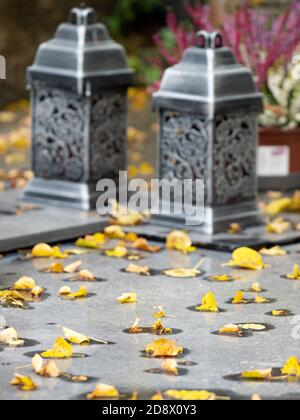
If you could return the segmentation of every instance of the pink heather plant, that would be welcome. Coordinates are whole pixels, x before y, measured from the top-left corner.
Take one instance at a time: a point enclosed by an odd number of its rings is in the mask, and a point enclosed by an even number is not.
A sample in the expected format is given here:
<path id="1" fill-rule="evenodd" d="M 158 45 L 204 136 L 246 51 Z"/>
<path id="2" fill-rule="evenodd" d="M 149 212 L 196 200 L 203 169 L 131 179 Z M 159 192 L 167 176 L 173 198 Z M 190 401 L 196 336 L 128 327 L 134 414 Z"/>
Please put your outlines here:
<path id="1" fill-rule="evenodd" d="M 300 41 L 300 1 L 295 1 L 288 5 L 284 12 L 278 16 L 274 16 L 271 12 L 265 9 L 254 9 L 249 6 L 248 1 L 231 15 L 226 16 L 224 26 L 218 29 L 222 32 L 225 42 L 234 52 L 239 62 L 251 68 L 255 76 L 259 89 L 267 89 L 268 73 L 278 63 L 289 63 Z M 154 41 L 161 56 L 151 61 L 154 65 L 158 66 L 163 70 L 166 66 L 176 64 L 180 59 L 184 50 L 196 42 L 195 35 L 198 30 L 215 30 L 209 20 L 209 7 L 199 3 L 193 6 L 186 5 L 187 14 L 190 18 L 189 27 L 184 23 L 178 23 L 174 13 L 167 14 L 167 29 L 172 42 L 167 42 L 162 33 L 155 36 Z"/>

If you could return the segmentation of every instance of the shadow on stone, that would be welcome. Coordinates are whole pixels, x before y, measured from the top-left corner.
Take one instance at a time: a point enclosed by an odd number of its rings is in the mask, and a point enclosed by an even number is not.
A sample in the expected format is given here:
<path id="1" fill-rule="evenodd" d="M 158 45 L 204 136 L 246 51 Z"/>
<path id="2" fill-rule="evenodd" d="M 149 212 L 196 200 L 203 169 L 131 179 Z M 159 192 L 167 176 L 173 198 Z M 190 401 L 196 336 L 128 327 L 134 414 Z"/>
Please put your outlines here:
<path id="1" fill-rule="evenodd" d="M 189 306 L 191 307 L 187 307 L 186 309 L 192 312 L 195 312 L 201 314 L 210 314 L 215 315 L 223 313 L 226 313 L 227 311 L 221 308 L 220 307 L 218 312 L 202 311 L 200 311 L 196 309 L 196 306 Z"/>
<path id="2" fill-rule="evenodd" d="M 177 335 L 183 333 L 183 330 L 179 329 L 172 329 L 172 332 L 170 333 L 161 333 L 157 332 L 153 329 L 150 327 L 139 327 L 143 330 L 139 333 L 131 333 L 129 328 L 122 331 L 125 333 L 134 336 L 142 334 L 149 334 L 157 336 L 168 336 Z"/>
<path id="3" fill-rule="evenodd" d="M 148 359 L 158 359 L 156 360 L 163 359 L 173 359 L 178 360 L 182 359 L 186 356 L 191 353 L 190 350 L 186 349 L 184 349 L 183 353 L 178 355 L 179 356 L 164 356 L 154 357 L 152 354 L 148 353 L 144 350 L 140 351 L 140 357 Z"/>
<path id="4" fill-rule="evenodd" d="M 73 357 L 65 358 L 45 358 L 45 360 L 60 360 L 77 359 L 88 358 L 91 356 L 84 354 L 79 353 L 75 353 L 71 356 Z M 37 354 L 41 355 L 43 353 L 49 350 L 37 350 L 33 352 L 28 352 L 23 354 L 23 356 L 30 358 L 32 358 Z"/>
<path id="5" fill-rule="evenodd" d="M 281 311 L 284 313 L 281 315 L 273 315 L 273 314 L 272 310 L 271 312 L 267 312 L 266 315 L 269 316 L 274 317 L 272 318 L 277 318 L 292 317 L 296 315 L 292 312 L 288 310 L 282 309 L 281 309 L 277 311 Z"/>
<path id="6" fill-rule="evenodd" d="M 168 372 L 160 368 L 152 368 L 154 369 L 148 369 L 143 371 L 146 373 L 154 374 L 158 375 L 162 375 L 172 377 L 186 376 L 188 373 L 189 372 L 188 369 L 178 369 L 178 374 L 176 375 Z"/>

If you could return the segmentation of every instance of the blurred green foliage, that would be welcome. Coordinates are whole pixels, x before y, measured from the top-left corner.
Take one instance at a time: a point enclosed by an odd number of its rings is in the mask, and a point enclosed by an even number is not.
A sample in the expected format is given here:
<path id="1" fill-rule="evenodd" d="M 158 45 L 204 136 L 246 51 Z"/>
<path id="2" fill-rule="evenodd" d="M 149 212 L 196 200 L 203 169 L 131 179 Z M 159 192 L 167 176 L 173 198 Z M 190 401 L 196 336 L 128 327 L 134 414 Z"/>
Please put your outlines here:
<path id="1" fill-rule="evenodd" d="M 121 36 L 128 27 L 130 25 L 136 24 L 139 19 L 143 19 L 147 17 L 147 15 L 159 13 L 160 14 L 164 13 L 166 5 L 169 3 L 168 0 L 118 0 L 116 4 L 113 9 L 111 16 L 106 17 L 105 20 L 111 31 L 114 36 Z"/>
<path id="2" fill-rule="evenodd" d="M 161 75 L 161 71 L 156 67 L 150 64 L 152 54 L 155 54 L 155 50 L 147 49 L 143 55 L 137 54 L 133 54 L 129 55 L 129 63 L 130 67 L 136 71 L 136 76 L 137 84 L 143 86 L 151 86 L 155 82 L 160 79 Z"/>
<path id="3" fill-rule="evenodd" d="M 104 18 L 104 22 L 108 27 L 112 37 L 120 41 L 125 47 L 128 53 L 130 66 L 135 69 L 137 76 L 137 82 L 139 85 L 146 86 L 152 85 L 160 76 L 159 70 L 150 64 L 151 58 L 156 52 L 151 37 L 165 25 L 166 9 L 178 0 L 117 0 L 110 15 Z"/>

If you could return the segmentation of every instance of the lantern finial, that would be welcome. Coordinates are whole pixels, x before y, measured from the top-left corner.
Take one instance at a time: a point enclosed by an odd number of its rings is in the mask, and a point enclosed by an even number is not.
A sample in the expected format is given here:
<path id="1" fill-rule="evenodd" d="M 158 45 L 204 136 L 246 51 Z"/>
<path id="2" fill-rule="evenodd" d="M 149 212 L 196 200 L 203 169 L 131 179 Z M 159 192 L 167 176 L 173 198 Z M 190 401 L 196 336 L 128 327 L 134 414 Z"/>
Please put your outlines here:
<path id="1" fill-rule="evenodd" d="M 72 24 L 80 26 L 81 25 L 88 25 L 93 24 L 97 22 L 97 15 L 96 11 L 92 8 L 88 7 L 86 7 L 85 3 L 81 3 L 80 6 L 72 9 L 70 14 L 70 18 L 69 20 Z"/>
<path id="2" fill-rule="evenodd" d="M 222 48 L 224 43 L 223 38 L 220 32 L 216 31 L 215 32 L 199 31 L 197 34 L 198 46 L 201 48 L 209 49 L 213 49 Z"/>

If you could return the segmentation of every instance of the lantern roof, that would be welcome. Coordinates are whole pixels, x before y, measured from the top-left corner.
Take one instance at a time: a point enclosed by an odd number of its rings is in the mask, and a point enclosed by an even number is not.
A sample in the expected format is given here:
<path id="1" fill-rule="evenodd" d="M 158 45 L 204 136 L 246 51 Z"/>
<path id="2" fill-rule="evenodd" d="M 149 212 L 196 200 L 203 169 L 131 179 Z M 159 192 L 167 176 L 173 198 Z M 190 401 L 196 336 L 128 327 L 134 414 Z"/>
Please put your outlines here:
<path id="1" fill-rule="evenodd" d="M 105 25 L 97 22 L 97 15 L 94 9 L 82 6 L 84 7 L 74 8 L 70 11 L 69 21 L 60 25 L 57 30 L 54 38 L 40 45 L 38 49 L 34 63 L 28 70 L 29 85 L 33 80 L 37 80 L 58 83 L 63 87 L 67 85 L 73 88 L 75 87 L 79 94 L 90 94 L 94 87 L 113 86 L 128 86 L 132 84 L 134 80 L 134 71 L 128 67 L 125 50 L 122 46 L 111 39 Z"/>
<path id="2" fill-rule="evenodd" d="M 231 110 L 248 108 L 260 114 L 263 110 L 262 96 L 258 91 L 252 73 L 250 69 L 238 63 L 231 49 L 224 47 L 222 35 L 217 32 L 209 33 L 203 30 L 197 34 L 198 45 L 186 50 L 181 61 L 176 65 L 166 70 L 161 83 L 160 90 L 154 94 L 154 107 L 197 112 L 202 112 L 211 116 L 218 112 L 227 112 Z"/>

